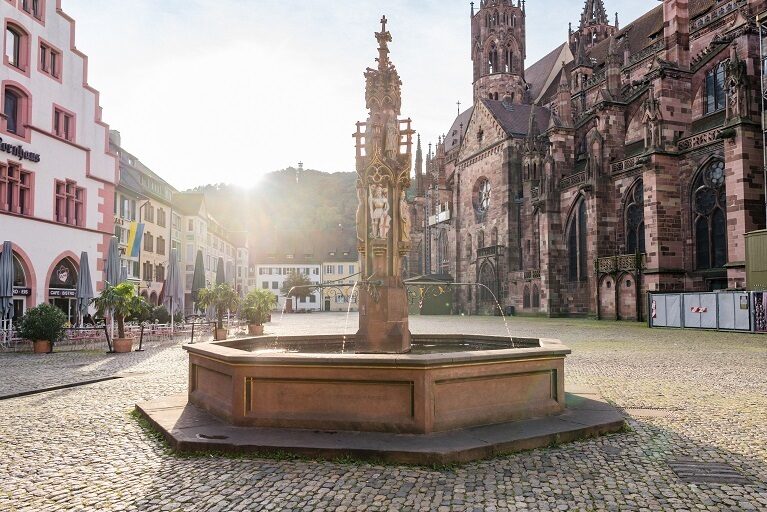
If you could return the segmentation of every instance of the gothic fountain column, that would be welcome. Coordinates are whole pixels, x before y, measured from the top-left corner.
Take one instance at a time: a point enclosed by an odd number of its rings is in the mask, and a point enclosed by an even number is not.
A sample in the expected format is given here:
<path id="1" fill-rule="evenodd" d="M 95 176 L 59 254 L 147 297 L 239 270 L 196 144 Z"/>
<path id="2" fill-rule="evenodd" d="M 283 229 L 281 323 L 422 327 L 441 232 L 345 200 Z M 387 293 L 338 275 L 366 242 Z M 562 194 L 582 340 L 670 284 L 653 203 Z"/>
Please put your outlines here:
<path id="1" fill-rule="evenodd" d="M 360 321 L 356 351 L 363 353 L 405 353 L 410 351 L 412 337 L 409 330 L 407 292 L 402 280 L 400 260 L 410 252 L 410 218 L 405 197 L 406 191 L 410 186 L 412 138 L 411 119 L 399 119 L 401 104 L 401 81 L 395 66 L 390 62 L 388 43 L 392 41 L 391 35 L 386 29 L 387 18 L 383 17 L 381 32 L 376 33 L 379 54 L 377 69 L 368 68 L 366 72 L 366 99 L 369 115 L 365 123 L 357 123 L 357 188 L 359 203 L 357 215 L 357 235 L 362 264 L 362 287 L 360 291 Z"/>

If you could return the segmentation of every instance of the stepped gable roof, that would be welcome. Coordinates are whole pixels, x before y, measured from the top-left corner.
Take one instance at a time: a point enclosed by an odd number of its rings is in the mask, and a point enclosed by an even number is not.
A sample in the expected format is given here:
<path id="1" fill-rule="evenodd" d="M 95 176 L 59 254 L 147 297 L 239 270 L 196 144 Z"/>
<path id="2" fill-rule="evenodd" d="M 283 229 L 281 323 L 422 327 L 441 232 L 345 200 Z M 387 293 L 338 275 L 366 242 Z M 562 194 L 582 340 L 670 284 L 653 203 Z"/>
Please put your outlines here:
<path id="1" fill-rule="evenodd" d="M 483 103 L 498 121 L 508 135 L 517 136 L 527 136 L 529 131 L 531 112 L 534 108 L 535 119 L 539 133 L 545 132 L 548 127 L 551 115 L 549 110 L 542 107 L 526 104 L 512 104 L 501 101 L 482 99 Z"/>
<path id="2" fill-rule="evenodd" d="M 525 70 L 525 78 L 530 88 L 529 90 L 530 96 L 533 100 L 538 98 L 544 87 L 547 87 L 547 81 L 551 75 L 556 66 L 560 64 L 559 59 L 565 46 L 568 43 L 563 43 Z"/>
<path id="3" fill-rule="evenodd" d="M 448 152 L 460 146 L 460 141 L 462 141 L 468 129 L 468 125 L 475 107 L 471 107 L 457 116 L 452 125 L 445 138 L 445 151 Z M 463 125 L 463 133 L 460 133 L 461 125 Z"/>

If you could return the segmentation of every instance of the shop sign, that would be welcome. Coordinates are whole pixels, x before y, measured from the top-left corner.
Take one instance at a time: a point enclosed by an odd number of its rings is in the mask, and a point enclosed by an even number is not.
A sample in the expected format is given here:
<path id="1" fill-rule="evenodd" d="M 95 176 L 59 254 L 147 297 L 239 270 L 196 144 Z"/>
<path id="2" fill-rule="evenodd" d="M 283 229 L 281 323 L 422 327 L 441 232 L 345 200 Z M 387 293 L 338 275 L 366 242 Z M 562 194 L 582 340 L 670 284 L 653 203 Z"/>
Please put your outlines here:
<path id="1" fill-rule="evenodd" d="M 18 287 L 14 287 L 13 290 L 13 295 L 16 296 L 27 297 L 31 296 L 31 288 Z"/>
<path id="2" fill-rule="evenodd" d="M 65 298 L 76 298 L 76 289 L 49 289 L 49 297 L 58 298 L 58 297 Z"/>
<path id="3" fill-rule="evenodd" d="M 41 161 L 41 155 L 28 151 L 26 151 L 22 145 L 11 144 L 3 142 L 3 140 L 0 136 L 0 152 L 8 153 L 22 161 L 24 160 L 28 160 L 36 163 Z"/>

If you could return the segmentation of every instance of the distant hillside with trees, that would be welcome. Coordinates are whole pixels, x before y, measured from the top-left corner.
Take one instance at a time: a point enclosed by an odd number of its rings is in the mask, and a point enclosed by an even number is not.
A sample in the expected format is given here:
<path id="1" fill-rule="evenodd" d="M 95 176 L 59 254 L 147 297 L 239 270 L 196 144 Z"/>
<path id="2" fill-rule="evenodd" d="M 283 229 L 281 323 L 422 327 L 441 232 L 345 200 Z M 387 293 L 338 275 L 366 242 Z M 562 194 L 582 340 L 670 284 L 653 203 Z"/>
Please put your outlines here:
<path id="1" fill-rule="evenodd" d="M 208 185 L 194 189 L 205 193 L 207 205 L 211 214 L 226 227 L 234 231 L 249 231 L 252 239 L 266 233 L 336 231 L 341 224 L 351 234 L 354 230 L 357 199 L 355 186 L 357 173 L 327 173 L 311 170 L 302 170 L 299 174 L 294 167 L 267 174 L 256 186 L 249 190 L 226 184 Z"/>

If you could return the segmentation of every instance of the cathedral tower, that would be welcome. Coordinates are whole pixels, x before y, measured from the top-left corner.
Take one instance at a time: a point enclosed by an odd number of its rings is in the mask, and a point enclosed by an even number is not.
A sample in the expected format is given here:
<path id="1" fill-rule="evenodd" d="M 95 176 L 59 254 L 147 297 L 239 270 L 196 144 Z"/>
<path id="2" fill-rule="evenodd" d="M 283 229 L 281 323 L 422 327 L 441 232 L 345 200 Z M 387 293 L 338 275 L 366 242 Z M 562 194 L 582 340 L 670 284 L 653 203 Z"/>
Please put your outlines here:
<path id="1" fill-rule="evenodd" d="M 525 29 L 525 15 L 524 0 L 480 0 L 480 9 L 476 12 L 472 1 L 472 57 L 474 68 L 474 102 L 483 98 L 521 103 L 525 102 L 526 85 L 524 75 L 524 62 L 526 54 Z"/>
<path id="2" fill-rule="evenodd" d="M 611 37 L 618 31 L 618 14 L 615 15 L 615 25 L 610 24 L 603 0 L 586 0 L 584 8 L 582 12 L 578 31 L 574 32 L 570 31 L 570 43 L 572 52 L 575 54 L 579 45 L 583 44 L 586 51 L 602 41 Z"/>

